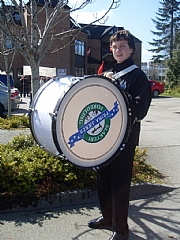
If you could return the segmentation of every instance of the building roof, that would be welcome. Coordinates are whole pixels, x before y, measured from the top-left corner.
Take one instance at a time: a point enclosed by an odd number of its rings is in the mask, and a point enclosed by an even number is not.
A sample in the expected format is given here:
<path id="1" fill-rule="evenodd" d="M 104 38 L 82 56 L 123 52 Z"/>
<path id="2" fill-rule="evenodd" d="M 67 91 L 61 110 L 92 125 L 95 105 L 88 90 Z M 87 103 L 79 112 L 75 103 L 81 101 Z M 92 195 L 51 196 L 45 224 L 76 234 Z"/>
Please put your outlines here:
<path id="1" fill-rule="evenodd" d="M 88 38 L 96 39 L 100 39 L 106 34 L 112 30 L 115 28 L 113 27 L 118 28 L 114 26 L 98 25 L 90 25 L 79 23 L 81 26 L 82 27 L 83 27 L 85 32 L 87 32 L 88 36 Z M 123 29 L 125 28 L 121 27 L 119 28 L 118 29 L 118 30 Z"/>
<path id="2" fill-rule="evenodd" d="M 123 27 L 112 26 L 100 25 L 90 25 L 79 23 L 80 26 L 84 28 L 84 31 L 88 34 L 88 38 L 91 39 L 91 38 L 94 39 L 100 39 L 112 31 L 113 31 L 112 34 L 117 31 L 122 30 L 125 28 Z M 134 36 L 135 37 L 135 41 L 138 42 L 142 42 L 139 39 Z"/>

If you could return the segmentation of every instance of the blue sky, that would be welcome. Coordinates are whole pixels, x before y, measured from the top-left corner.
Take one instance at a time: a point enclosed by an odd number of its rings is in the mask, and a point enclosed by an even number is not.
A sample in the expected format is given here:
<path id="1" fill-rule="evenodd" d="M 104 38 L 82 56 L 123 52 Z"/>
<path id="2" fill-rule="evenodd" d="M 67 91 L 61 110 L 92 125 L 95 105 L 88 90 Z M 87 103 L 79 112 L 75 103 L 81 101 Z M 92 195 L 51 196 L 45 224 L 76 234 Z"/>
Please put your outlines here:
<path id="1" fill-rule="evenodd" d="M 105 25 L 124 27 L 126 29 L 130 30 L 130 32 L 142 41 L 142 61 L 149 62 L 151 57 L 152 53 L 146 50 L 152 48 L 152 46 L 148 44 L 148 40 L 150 43 L 154 37 L 150 30 L 156 30 L 155 26 L 151 19 L 155 19 L 157 15 L 156 16 L 156 12 L 158 12 L 158 8 L 162 6 L 159 2 L 159 0 L 121 0 L 120 6 L 116 9 L 111 10 L 107 21 Z M 101 16 L 107 9 L 111 5 L 111 0 L 94 0 L 92 4 L 88 4 L 84 9 L 80 11 L 76 11 L 73 17 L 80 23 L 88 23 L 92 22 L 95 18 L 95 16 Z M 81 1 L 71 0 L 69 6 L 74 6 L 77 2 L 77 7 Z"/>

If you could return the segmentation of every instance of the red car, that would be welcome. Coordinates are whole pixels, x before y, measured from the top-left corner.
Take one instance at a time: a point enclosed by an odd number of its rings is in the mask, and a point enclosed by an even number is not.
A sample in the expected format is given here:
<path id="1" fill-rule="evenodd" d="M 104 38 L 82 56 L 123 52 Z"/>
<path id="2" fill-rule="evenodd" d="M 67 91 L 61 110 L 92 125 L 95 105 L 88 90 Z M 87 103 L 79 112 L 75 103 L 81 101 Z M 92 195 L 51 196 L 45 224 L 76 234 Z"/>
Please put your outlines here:
<path id="1" fill-rule="evenodd" d="M 150 84 L 151 84 L 152 96 L 154 97 L 158 97 L 158 95 L 164 92 L 164 84 L 154 80 L 149 80 Z"/>

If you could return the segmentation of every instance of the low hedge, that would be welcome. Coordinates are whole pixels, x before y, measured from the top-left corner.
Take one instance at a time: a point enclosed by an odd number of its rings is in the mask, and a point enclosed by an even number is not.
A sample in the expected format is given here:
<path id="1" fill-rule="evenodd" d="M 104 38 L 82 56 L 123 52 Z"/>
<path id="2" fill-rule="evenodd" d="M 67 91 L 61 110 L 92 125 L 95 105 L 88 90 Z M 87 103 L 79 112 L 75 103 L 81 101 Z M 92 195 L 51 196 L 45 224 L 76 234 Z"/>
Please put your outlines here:
<path id="1" fill-rule="evenodd" d="M 25 194 L 34 193 L 39 196 L 46 194 L 52 193 L 58 191 L 65 191 L 74 189 L 85 188 L 95 188 L 96 175 L 94 171 L 90 170 L 83 170 L 75 166 L 68 161 L 62 158 L 55 157 L 51 155 L 35 144 L 32 135 L 26 135 L 20 134 L 18 137 L 14 137 L 12 141 L 6 144 L 0 144 L 0 180 L 1 184 L 0 189 L 0 193 L 7 194 Z"/>
<path id="2" fill-rule="evenodd" d="M 96 171 L 89 169 L 82 169 L 72 164 L 68 161 L 62 158 L 56 157 L 51 155 L 35 144 L 35 142 L 31 134 L 27 135 L 20 134 L 19 136 L 14 137 L 12 141 L 6 144 L 0 144 L 0 180 L 1 184 L 0 189 L 0 193 L 3 194 L 35 194 L 39 196 L 56 192 L 61 191 L 73 190 L 83 188 L 88 188 L 92 189 L 96 188 Z M 134 164 L 132 181 L 135 183 L 140 182 L 154 182 L 158 180 L 162 177 L 158 171 L 152 167 L 148 166 L 145 162 L 147 150 L 139 150 L 137 147 L 136 151 Z"/>

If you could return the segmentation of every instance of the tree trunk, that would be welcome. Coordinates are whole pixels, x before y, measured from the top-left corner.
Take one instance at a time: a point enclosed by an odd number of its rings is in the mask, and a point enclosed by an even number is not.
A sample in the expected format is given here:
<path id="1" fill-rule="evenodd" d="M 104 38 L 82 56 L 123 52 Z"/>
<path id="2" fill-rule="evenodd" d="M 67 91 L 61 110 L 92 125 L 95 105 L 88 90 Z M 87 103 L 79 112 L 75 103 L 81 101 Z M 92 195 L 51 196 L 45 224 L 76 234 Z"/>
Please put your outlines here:
<path id="1" fill-rule="evenodd" d="M 31 73 L 32 71 L 31 76 L 31 84 L 32 98 L 34 98 L 34 97 L 37 92 L 39 88 L 39 64 L 35 63 L 31 65 Z"/>
<path id="2" fill-rule="evenodd" d="M 11 116 L 11 106 L 12 108 L 11 103 L 11 92 L 10 79 L 10 75 L 8 72 L 7 76 L 7 80 L 8 94 L 8 118 L 12 117 Z"/>

